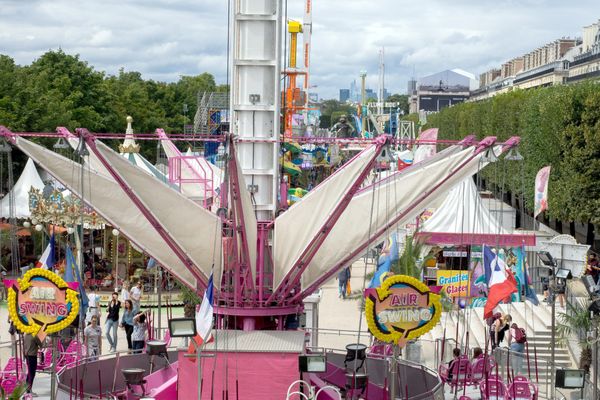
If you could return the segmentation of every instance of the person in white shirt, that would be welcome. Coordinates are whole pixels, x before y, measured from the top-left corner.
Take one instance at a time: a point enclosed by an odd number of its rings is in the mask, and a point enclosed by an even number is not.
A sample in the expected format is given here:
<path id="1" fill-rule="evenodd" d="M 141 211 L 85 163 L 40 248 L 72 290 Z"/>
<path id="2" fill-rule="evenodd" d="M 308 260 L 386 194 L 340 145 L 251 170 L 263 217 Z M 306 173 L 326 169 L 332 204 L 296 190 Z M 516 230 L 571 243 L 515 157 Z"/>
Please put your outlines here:
<path id="1" fill-rule="evenodd" d="M 129 281 L 124 281 L 123 284 L 123 286 L 121 290 L 121 298 L 120 300 L 123 304 L 126 300 L 130 300 L 131 298 L 130 292 L 129 289 Z"/>
<path id="2" fill-rule="evenodd" d="M 99 317 L 100 313 L 99 312 L 99 308 L 100 296 L 96 292 L 96 286 L 91 286 L 91 292 L 88 296 L 88 307 L 85 320 L 86 324 L 90 323 L 93 316 Z"/>
<path id="3" fill-rule="evenodd" d="M 143 291 L 143 287 L 142 282 L 143 281 L 139 280 L 134 288 L 132 288 L 130 293 L 131 299 L 133 303 L 133 313 L 136 314 L 139 312 L 141 306 L 140 301 L 141 303 L 141 298 Z"/>
<path id="4" fill-rule="evenodd" d="M 88 358 L 92 361 L 97 360 L 102 351 L 102 330 L 98 323 L 99 316 L 93 316 L 89 325 L 84 329 L 85 343 Z"/>

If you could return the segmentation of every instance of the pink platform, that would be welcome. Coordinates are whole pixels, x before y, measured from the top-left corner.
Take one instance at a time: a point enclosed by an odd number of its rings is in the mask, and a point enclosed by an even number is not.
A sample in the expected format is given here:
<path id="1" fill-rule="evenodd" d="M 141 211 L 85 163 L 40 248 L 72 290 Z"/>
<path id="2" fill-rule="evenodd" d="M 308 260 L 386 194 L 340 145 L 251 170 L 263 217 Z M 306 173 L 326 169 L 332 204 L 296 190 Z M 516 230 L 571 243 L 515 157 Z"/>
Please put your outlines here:
<path id="1" fill-rule="evenodd" d="M 290 384 L 299 378 L 297 353 L 235 352 L 218 352 L 214 358 L 202 358 L 202 399 L 222 399 L 224 391 L 228 391 L 228 399 L 258 400 L 271 399 L 284 399 Z M 197 366 L 195 360 L 184 357 L 184 352 L 180 352 L 178 359 L 178 400 L 197 400 Z M 239 396 L 236 396 L 236 385 L 239 390 Z"/>

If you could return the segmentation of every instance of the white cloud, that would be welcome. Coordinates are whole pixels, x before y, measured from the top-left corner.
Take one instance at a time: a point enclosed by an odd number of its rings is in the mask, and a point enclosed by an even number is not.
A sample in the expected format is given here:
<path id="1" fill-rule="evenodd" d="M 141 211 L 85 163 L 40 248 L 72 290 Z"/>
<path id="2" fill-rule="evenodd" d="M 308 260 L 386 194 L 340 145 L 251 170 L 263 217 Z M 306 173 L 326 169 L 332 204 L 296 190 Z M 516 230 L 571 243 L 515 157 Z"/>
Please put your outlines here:
<path id="1" fill-rule="evenodd" d="M 417 77 L 446 69 L 461 68 L 476 75 L 507 60 L 560 37 L 581 35 L 582 26 L 595 22 L 600 16 L 600 2 L 593 0 L 570 2 L 554 0 L 431 0 L 416 2 L 392 0 L 314 0 L 313 5 L 313 50 L 311 56 L 311 81 L 323 98 L 337 97 L 338 89 L 347 87 L 363 68 L 368 71 L 368 85 L 377 88 L 378 50 L 385 46 L 386 85 L 391 92 L 402 92 L 414 70 Z M 114 75 L 121 67 L 141 72 L 146 79 L 174 81 L 180 76 L 211 72 L 220 84 L 226 80 L 227 0 L 114 0 L 92 1 L 60 0 L 0 0 L 0 52 L 13 57 L 18 64 L 29 64 L 47 50 L 61 48 L 68 53 L 78 54 L 97 69 Z M 288 0 L 288 18 L 302 19 L 304 0 Z"/>

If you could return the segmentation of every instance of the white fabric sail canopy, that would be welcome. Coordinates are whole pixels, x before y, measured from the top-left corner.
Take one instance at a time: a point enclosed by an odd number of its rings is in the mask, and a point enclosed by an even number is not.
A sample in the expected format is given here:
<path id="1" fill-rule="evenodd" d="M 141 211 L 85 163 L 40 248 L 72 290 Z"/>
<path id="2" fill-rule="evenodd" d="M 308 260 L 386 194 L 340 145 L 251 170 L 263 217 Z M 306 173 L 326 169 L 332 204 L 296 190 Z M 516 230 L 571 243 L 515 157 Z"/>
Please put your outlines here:
<path id="1" fill-rule="evenodd" d="M 14 213 L 13 217 L 18 218 L 28 218 L 31 214 L 29 207 L 29 192 L 32 187 L 41 191 L 44 189 L 44 184 L 38 172 L 32 159 L 29 158 L 21 174 L 11 190 L 14 196 Z M 10 192 L 0 200 L 0 218 L 10 218 Z"/>
<path id="2" fill-rule="evenodd" d="M 472 177 L 468 177 L 458 184 L 450 191 L 442 204 L 434 211 L 433 215 L 422 224 L 420 232 L 453 233 L 494 234 L 506 234 L 507 232 L 490 212 L 481 198 L 473 181 Z"/>
<path id="3" fill-rule="evenodd" d="M 385 227 L 389 222 L 405 212 L 407 213 L 396 222 L 396 226 L 402 226 L 414 218 L 432 201 L 445 193 L 467 176 L 470 176 L 486 164 L 478 162 L 482 154 L 475 156 L 471 161 L 467 162 L 474 154 L 475 148 L 471 147 L 463 150 L 444 153 L 442 157 L 436 156 L 404 170 L 381 183 L 354 196 L 348 207 L 321 246 L 302 276 L 302 287 L 306 289 L 333 268 L 340 262 L 351 255 L 359 247 L 367 243 L 375 243 L 387 233 L 385 232 L 378 237 L 374 234 Z M 421 195 L 435 188 L 434 192 L 421 200 Z M 466 162 L 466 166 L 456 172 L 453 176 L 449 177 L 459 166 Z M 411 211 L 406 209 L 412 205 Z M 447 178 L 446 182 L 440 183 Z"/>
<path id="4" fill-rule="evenodd" d="M 197 280 L 138 209 L 115 181 L 102 175 L 96 171 L 85 170 L 84 175 L 85 201 L 105 219 L 120 230 L 143 250 L 154 258 L 181 281 L 192 288 L 198 287 Z M 183 201 L 198 207 L 192 211 L 181 202 L 168 197 L 164 204 L 172 205 L 172 210 L 163 210 L 159 212 L 158 219 L 171 218 L 184 227 L 192 220 L 196 221 L 191 229 L 197 229 L 194 236 L 196 240 L 192 244 L 190 239 L 184 239 L 180 242 L 183 249 L 194 262 L 199 275 L 208 278 L 213 259 L 212 248 L 216 249 L 214 259 L 220 262 L 221 246 L 220 236 L 215 236 L 214 231 L 218 219 L 171 189 L 159 191 L 180 196 Z M 16 138 L 16 146 L 32 158 L 76 195 L 81 197 L 81 165 L 22 138 Z M 148 186 L 143 196 L 147 196 L 157 185 L 166 185 L 129 163 L 114 152 L 111 157 L 113 167 L 120 161 L 129 168 L 124 167 L 119 163 L 118 168 L 122 174 L 136 176 L 128 183 L 132 189 L 142 191 L 138 187 L 141 181 Z M 180 240 L 181 228 L 170 226 L 174 231 L 169 233 Z M 113 151 L 103 149 L 103 155 Z M 184 236 L 190 236 L 187 228 Z"/>
<path id="5" fill-rule="evenodd" d="M 304 250 L 328 218 L 374 155 L 377 146 L 372 145 L 360 153 L 340 170 L 312 190 L 299 201 L 290 207 L 287 211 L 276 218 L 274 229 L 274 288 L 278 286 L 299 258 Z"/>

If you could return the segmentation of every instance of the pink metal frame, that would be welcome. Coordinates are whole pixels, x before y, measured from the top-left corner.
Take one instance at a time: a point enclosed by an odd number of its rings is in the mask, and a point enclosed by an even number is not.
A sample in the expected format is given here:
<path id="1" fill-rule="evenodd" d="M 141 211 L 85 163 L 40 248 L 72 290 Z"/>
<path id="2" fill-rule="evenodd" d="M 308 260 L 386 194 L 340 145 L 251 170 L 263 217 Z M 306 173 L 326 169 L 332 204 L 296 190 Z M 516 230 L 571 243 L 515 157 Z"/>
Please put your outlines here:
<path id="1" fill-rule="evenodd" d="M 266 270 L 266 259 L 273 263 L 269 241 L 269 234 L 274 225 L 272 221 L 258 221 L 257 244 L 248 243 L 240 192 L 243 188 L 243 177 L 237 176 L 237 163 L 233 136 L 227 136 L 229 154 L 228 165 L 229 185 L 223 185 L 221 195 L 222 206 L 227 207 L 227 201 L 231 199 L 231 216 L 223 215 L 222 219 L 225 224 L 232 224 L 235 240 L 232 241 L 234 256 L 234 286 L 231 299 L 222 291 L 220 297 L 226 302 L 215 306 L 220 315 L 236 315 L 246 318 L 260 318 L 278 315 L 279 326 L 283 324 L 282 316 L 298 313 L 302 305 L 301 300 L 310 294 L 331 277 L 343 266 L 354 259 L 366 249 L 370 243 L 364 242 L 353 252 L 334 266 L 314 283 L 303 290 L 290 295 L 291 291 L 299 286 L 301 277 L 335 224 L 346 209 L 353 196 L 360 192 L 360 188 L 375 162 L 384 145 L 394 142 L 388 137 L 382 137 L 375 140 L 349 140 L 348 143 L 375 144 L 377 148 L 372 158 L 344 195 L 342 200 L 312 239 L 283 281 L 279 288 L 271 293 L 272 281 Z M 116 138 L 111 134 L 92 135 L 86 129 L 78 129 L 77 133 L 83 138 L 102 164 L 169 247 L 178 257 L 202 285 L 206 286 L 206 279 L 176 242 L 129 186 L 121 176 L 100 153 L 94 140 L 103 137 Z M 460 142 L 448 141 L 444 142 L 466 146 L 478 146 L 472 156 L 453 171 L 443 180 L 423 194 L 400 214 L 371 236 L 373 238 L 380 237 L 419 204 L 439 189 L 442 184 L 446 182 L 480 153 L 495 144 L 495 137 L 489 137 L 477 143 L 471 135 Z M 20 133 L 15 134 L 0 125 L 0 134 L 14 143 L 16 136 L 34 136 L 57 137 L 53 134 Z M 256 277 L 251 277 L 249 245 L 257 245 Z M 503 151 L 518 144 L 518 138 L 512 138 L 505 143 Z M 59 128 L 58 133 L 66 137 L 76 137 L 64 128 Z M 155 135 L 136 135 L 137 138 L 157 140 Z M 513 236 L 521 244 L 531 236 L 523 234 L 524 238 Z M 223 141 L 224 136 L 212 136 L 208 140 Z M 328 141 L 315 139 L 304 142 L 324 143 Z M 168 138 L 168 140 L 177 140 L 177 135 Z M 252 327 L 253 323 L 246 325 Z"/>
<path id="2" fill-rule="evenodd" d="M 379 137 L 376 143 L 375 151 L 365 167 L 344 194 L 342 199 L 339 204 L 335 207 L 331 214 L 317 232 L 283 280 L 280 286 L 274 292 L 268 300 L 268 302 L 278 299 L 283 299 L 293 288 L 299 284 L 302 274 L 306 269 L 321 246 L 323 242 L 328 236 L 332 229 L 347 207 L 355 193 L 359 190 L 365 179 L 372 169 L 383 148 L 389 141 L 389 136 L 384 135 Z"/>
<path id="3" fill-rule="evenodd" d="M 372 235 L 372 239 L 380 237 L 414 209 L 419 204 L 434 193 L 446 182 L 459 171 L 466 167 L 475 157 L 483 151 L 492 146 L 496 141 L 496 137 L 488 137 L 479 142 L 477 147 L 472 156 L 471 156 L 436 185 L 422 195 L 401 213 Z M 310 295 L 337 272 L 341 268 L 346 265 L 364 252 L 372 242 L 368 240 L 363 243 L 355 250 L 342 260 L 316 281 L 305 289 L 288 300 L 291 302 L 297 301 Z M 515 140 L 518 144 L 518 138 L 510 138 Z"/>
<path id="4" fill-rule="evenodd" d="M 152 226 L 170 248 L 194 276 L 202 287 L 207 287 L 207 280 L 192 261 L 186 254 L 143 202 L 138 197 L 121 176 L 103 156 L 97 148 L 95 141 L 97 139 L 87 130 L 79 127 L 76 132 L 86 143 L 88 147 L 96 156 L 112 177 L 118 183 L 121 188 Z"/>

